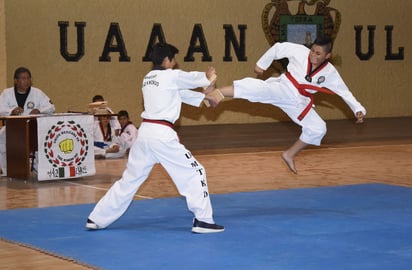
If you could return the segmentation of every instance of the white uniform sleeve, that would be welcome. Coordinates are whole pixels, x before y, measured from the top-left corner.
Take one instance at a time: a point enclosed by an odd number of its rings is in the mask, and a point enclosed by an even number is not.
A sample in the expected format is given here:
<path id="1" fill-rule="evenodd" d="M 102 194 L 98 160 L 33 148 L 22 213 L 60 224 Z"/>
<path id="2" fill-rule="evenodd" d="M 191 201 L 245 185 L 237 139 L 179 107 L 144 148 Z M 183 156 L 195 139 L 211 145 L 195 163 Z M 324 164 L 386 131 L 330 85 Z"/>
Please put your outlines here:
<path id="1" fill-rule="evenodd" d="M 284 58 L 291 58 L 295 56 L 292 54 L 302 51 L 306 52 L 310 50 L 303 45 L 287 42 L 278 43 L 280 42 L 276 43 L 264 53 L 261 57 L 257 62 L 256 65 L 264 70 L 266 70 L 271 65 L 274 60 L 278 60 Z"/>
<path id="2" fill-rule="evenodd" d="M 205 96 L 203 93 L 195 91 L 189 90 L 180 90 L 179 93 L 183 103 L 185 103 L 192 106 L 199 107 Z"/>
<path id="3" fill-rule="evenodd" d="M 121 126 L 118 120 L 117 116 L 112 116 L 110 119 L 110 123 L 111 127 L 115 130 L 120 130 L 121 128 Z"/>
<path id="4" fill-rule="evenodd" d="M 116 130 L 122 129 L 121 128 L 121 126 L 118 120 L 117 116 L 111 116 L 110 119 L 110 123 L 111 127 L 112 127 Z M 114 114 L 114 112 L 111 108 L 107 107 L 105 108 L 112 114 Z"/>
<path id="5" fill-rule="evenodd" d="M 8 116 L 10 115 L 12 110 L 18 106 L 17 103 L 17 102 L 14 96 L 14 90 L 9 88 L 3 90 L 0 96 L 0 115 L 4 116 Z"/>
<path id="6" fill-rule="evenodd" d="M 365 115 L 366 115 L 366 110 L 354 96 L 342 79 L 339 74 L 335 69 L 333 73 L 328 76 L 334 79 L 327 80 L 329 81 L 329 82 L 327 86 L 328 88 L 341 97 L 344 101 L 350 108 L 353 112 L 355 114 L 360 111 L 361 112 Z"/>
<path id="7" fill-rule="evenodd" d="M 194 89 L 200 87 L 205 87 L 210 85 L 210 81 L 207 79 L 206 74 L 205 72 L 201 72 L 195 71 L 188 72 L 180 70 L 174 70 L 177 72 L 176 81 L 176 85 L 181 89 Z"/>
<path id="8" fill-rule="evenodd" d="M 191 105 L 199 105 L 204 96 L 198 91 L 187 90 L 208 86 L 210 83 L 206 76 L 205 72 L 201 72 L 195 71 L 187 72 L 179 70 L 166 69 L 168 70 L 152 70 L 144 78 L 142 87 L 144 104 L 145 110 L 141 113 L 142 118 L 153 119 L 166 120 L 173 123 L 180 117 L 181 105 L 183 101 Z M 179 93 L 183 90 L 182 94 Z M 187 92 L 192 91 L 193 93 Z"/>
<path id="9" fill-rule="evenodd" d="M 120 137 L 116 136 L 115 134 L 115 130 L 112 126 L 111 128 L 111 141 L 112 142 L 108 143 L 110 148 L 111 147 L 115 145 L 123 146 L 122 145 L 122 141 L 121 143 Z"/>
<path id="10" fill-rule="evenodd" d="M 138 134 L 138 131 L 135 125 L 133 124 L 128 124 L 128 125 L 124 131 L 123 131 L 119 137 L 119 141 L 121 145 L 124 149 L 127 149 L 131 147 L 136 139 Z"/>
<path id="11" fill-rule="evenodd" d="M 41 114 L 53 114 L 55 111 L 55 106 L 51 101 L 49 97 L 42 91 L 41 90 L 33 87 L 27 99 L 26 103 L 32 98 L 32 94 L 35 101 L 35 109 L 39 110 Z M 26 112 L 29 113 L 31 112 Z"/>
<path id="12" fill-rule="evenodd" d="M 195 71 L 187 72 L 180 70 L 176 70 L 178 75 L 176 81 L 177 86 L 182 90 L 179 90 L 179 94 L 182 100 L 182 102 L 188 104 L 192 106 L 199 107 L 201 103 L 205 96 L 204 94 L 196 91 L 189 90 L 187 89 L 192 89 L 200 87 L 205 87 L 210 85 L 210 81 L 207 78 L 205 72 L 201 72 Z"/>

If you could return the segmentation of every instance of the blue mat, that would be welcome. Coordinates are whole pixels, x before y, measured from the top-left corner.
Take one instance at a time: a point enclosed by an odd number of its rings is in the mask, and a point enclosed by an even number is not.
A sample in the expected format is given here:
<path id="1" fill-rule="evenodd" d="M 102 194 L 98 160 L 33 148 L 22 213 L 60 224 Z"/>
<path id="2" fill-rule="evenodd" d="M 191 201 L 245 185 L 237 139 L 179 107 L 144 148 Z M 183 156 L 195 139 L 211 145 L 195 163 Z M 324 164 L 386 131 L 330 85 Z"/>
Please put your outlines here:
<path id="1" fill-rule="evenodd" d="M 22 243 L 104 269 L 248 269 L 279 269 L 283 270 L 294 269 L 345 269 L 370 269 L 377 270 L 412 269 L 412 188 L 377 184 L 347 186 L 237 193 L 212 196 L 216 222 L 226 226 L 225 233 L 203 235 L 191 234 L 192 215 L 187 211 L 185 201 L 181 198 L 175 198 L 135 201 L 125 215 L 106 230 L 96 231 L 86 231 L 84 227 L 86 218 L 95 204 L 0 211 L 0 237 Z"/>

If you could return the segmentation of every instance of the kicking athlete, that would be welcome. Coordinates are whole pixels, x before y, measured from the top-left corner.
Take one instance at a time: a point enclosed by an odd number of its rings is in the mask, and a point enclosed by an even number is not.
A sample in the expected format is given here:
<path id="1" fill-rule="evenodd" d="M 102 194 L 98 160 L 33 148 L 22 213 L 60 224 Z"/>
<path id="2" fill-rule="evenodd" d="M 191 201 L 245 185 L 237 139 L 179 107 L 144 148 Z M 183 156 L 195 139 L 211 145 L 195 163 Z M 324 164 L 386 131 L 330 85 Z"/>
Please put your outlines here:
<path id="1" fill-rule="evenodd" d="M 282 153 L 281 157 L 292 172 L 297 174 L 294 160 L 297 154 L 309 145 L 319 146 L 326 133 L 326 124 L 313 108 L 313 94 L 319 91 L 339 95 L 347 104 L 354 113 L 358 123 L 362 123 L 366 110 L 355 98 L 346 85 L 333 65 L 328 61 L 332 55 L 332 40 L 328 37 L 324 36 L 316 39 L 310 49 L 302 45 L 286 42 L 274 44 L 258 61 L 254 71 L 260 76 L 276 59 L 288 58 L 287 72 L 282 74 L 278 77 L 274 77 L 264 80 L 249 78 L 234 81 L 233 85 L 222 87 L 218 89 L 209 88 L 205 93 L 218 90 L 226 97 L 242 98 L 250 101 L 271 104 L 280 108 L 297 124 L 303 128 L 299 139 L 288 149 Z"/>
<path id="2" fill-rule="evenodd" d="M 173 127 L 174 122 L 179 118 L 182 102 L 195 106 L 199 106 L 205 98 L 213 105 L 216 100 L 213 96 L 214 91 L 207 95 L 200 92 L 189 90 L 201 87 L 208 87 L 215 83 L 216 73 L 214 68 L 210 68 L 205 72 L 188 72 L 173 69 L 176 65 L 175 55 L 179 52 L 173 45 L 163 43 L 154 45 L 152 53 L 153 70 L 144 77 L 142 88 L 145 109 L 141 115 L 143 119 L 139 129 L 139 134 L 130 151 L 126 169 L 119 180 L 115 182 L 105 195 L 99 201 L 87 219 L 86 228 L 91 229 L 102 229 L 110 225 L 125 213 L 138 189 L 147 178 L 153 167 L 156 163 L 160 163 L 168 173 L 174 182 L 180 194 L 186 198 L 188 208 L 194 215 L 192 233 L 211 233 L 224 231 L 224 227 L 219 225 L 214 222 L 205 169 L 185 147 L 180 143 L 179 138 Z"/>

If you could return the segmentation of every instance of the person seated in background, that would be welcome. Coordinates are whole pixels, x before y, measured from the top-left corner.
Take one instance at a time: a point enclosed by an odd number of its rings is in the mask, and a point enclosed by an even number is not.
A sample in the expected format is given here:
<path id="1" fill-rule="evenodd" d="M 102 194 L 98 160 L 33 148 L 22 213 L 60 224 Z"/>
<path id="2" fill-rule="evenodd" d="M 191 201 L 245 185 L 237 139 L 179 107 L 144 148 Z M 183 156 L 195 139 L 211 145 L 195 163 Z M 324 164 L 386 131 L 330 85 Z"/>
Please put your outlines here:
<path id="1" fill-rule="evenodd" d="M 126 110 L 122 110 L 118 112 L 118 120 L 121 126 L 121 128 L 119 136 L 119 140 L 122 146 L 125 150 L 127 155 L 129 151 L 135 140 L 136 140 L 138 131 L 137 128 L 130 120 L 128 112 Z"/>
<path id="2" fill-rule="evenodd" d="M 119 135 L 121 127 L 117 117 L 114 115 L 114 111 L 108 107 L 107 106 L 105 107 L 112 115 L 110 118 L 110 122 L 112 127 L 114 128 L 117 137 Z M 96 95 L 92 98 L 92 102 L 94 103 L 97 102 L 101 102 L 105 101 L 103 96 L 101 95 Z M 98 122 L 98 120 L 99 119 L 95 118 L 95 121 Z"/>
<path id="3" fill-rule="evenodd" d="M 3 116 L 43 114 L 53 114 L 55 111 L 55 106 L 47 95 L 40 89 L 32 86 L 31 73 L 29 69 L 24 67 L 20 67 L 15 70 L 14 77 L 14 86 L 9 88 L 4 89 L 0 96 L 0 115 Z M 0 163 L 2 174 L 2 176 L 7 176 L 6 143 L 6 128 L 4 125 L 0 130 Z M 35 159 L 33 169 L 37 171 L 37 159 Z"/>
<path id="4" fill-rule="evenodd" d="M 120 158 L 125 156 L 125 150 L 122 146 L 119 140 L 120 137 L 115 135 L 115 131 L 110 122 L 112 114 L 109 110 L 105 109 L 104 111 L 97 111 L 95 115 L 98 118 L 98 122 L 94 122 L 93 137 L 94 135 L 94 143 L 95 159 L 101 159 Z"/>

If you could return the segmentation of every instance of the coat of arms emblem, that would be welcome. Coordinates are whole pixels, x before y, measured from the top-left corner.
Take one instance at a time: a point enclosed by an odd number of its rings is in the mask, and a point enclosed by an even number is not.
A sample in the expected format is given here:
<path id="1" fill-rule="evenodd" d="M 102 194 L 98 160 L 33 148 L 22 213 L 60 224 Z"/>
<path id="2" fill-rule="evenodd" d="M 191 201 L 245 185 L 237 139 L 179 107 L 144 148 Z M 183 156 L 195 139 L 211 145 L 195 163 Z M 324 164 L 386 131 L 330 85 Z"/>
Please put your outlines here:
<path id="1" fill-rule="evenodd" d="M 309 47 L 317 36 L 322 35 L 328 35 L 334 41 L 338 33 L 341 21 L 341 15 L 339 11 L 329 6 L 330 0 L 271 0 L 271 2 L 266 4 L 262 12 L 262 27 L 266 38 L 270 46 L 278 42 L 287 41 L 305 45 Z M 289 9 L 295 8 L 294 15 Z M 286 64 L 281 62 L 284 68 Z M 311 13 L 306 11 L 311 9 Z M 276 69 L 283 69 L 279 67 Z"/>
<path id="2" fill-rule="evenodd" d="M 330 0 L 271 0 L 264 8 L 262 12 L 262 27 L 269 44 L 272 45 L 276 42 L 281 41 L 287 41 L 309 45 L 317 36 L 322 34 L 330 36 L 334 40 L 338 33 L 341 21 L 341 16 L 339 11 L 329 6 Z M 297 6 L 296 14 L 292 14 L 290 10 L 289 4 Z M 311 9 L 312 11 L 309 15 L 305 9 Z M 270 14 L 273 14 L 270 19 Z"/>

